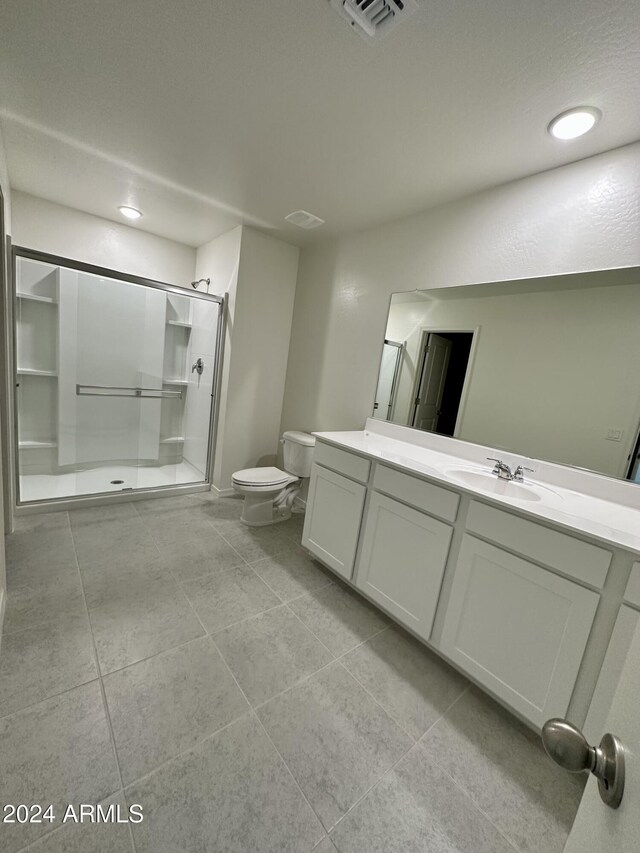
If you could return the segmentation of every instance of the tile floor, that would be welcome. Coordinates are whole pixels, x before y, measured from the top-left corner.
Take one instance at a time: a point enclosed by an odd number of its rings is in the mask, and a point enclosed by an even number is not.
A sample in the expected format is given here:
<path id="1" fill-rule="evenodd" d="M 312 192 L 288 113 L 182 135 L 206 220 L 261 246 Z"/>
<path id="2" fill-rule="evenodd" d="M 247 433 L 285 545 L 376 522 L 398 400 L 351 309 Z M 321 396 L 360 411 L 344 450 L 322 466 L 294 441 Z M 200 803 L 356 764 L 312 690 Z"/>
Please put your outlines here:
<path id="1" fill-rule="evenodd" d="M 7 542 L 8 606 L 0 655 L 0 803 L 51 803 L 58 815 L 67 803 L 142 804 L 145 818 L 141 824 L 0 825 L 0 849 L 5 853 L 27 849 L 44 853 L 202 853 L 332 852 L 354 853 L 561 853 L 578 804 L 583 782 L 558 770 L 545 756 L 535 735 L 307 556 L 299 546 L 302 517 L 274 527 L 252 530 L 239 523 L 240 501 L 202 494 L 22 518 Z"/>

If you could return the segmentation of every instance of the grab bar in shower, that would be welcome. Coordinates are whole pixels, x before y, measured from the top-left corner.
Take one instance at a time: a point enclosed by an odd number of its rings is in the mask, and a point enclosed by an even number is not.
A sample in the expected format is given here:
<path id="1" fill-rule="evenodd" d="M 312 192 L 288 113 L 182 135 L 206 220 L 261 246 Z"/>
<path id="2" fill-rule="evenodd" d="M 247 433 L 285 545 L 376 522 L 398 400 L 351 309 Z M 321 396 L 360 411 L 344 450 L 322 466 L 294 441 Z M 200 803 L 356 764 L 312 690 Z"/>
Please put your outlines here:
<path id="1" fill-rule="evenodd" d="M 88 385 L 76 384 L 76 396 L 126 397 L 147 399 L 160 398 L 182 398 L 182 390 L 166 390 L 155 388 L 144 388 L 136 386 L 119 386 L 97 385 Z"/>

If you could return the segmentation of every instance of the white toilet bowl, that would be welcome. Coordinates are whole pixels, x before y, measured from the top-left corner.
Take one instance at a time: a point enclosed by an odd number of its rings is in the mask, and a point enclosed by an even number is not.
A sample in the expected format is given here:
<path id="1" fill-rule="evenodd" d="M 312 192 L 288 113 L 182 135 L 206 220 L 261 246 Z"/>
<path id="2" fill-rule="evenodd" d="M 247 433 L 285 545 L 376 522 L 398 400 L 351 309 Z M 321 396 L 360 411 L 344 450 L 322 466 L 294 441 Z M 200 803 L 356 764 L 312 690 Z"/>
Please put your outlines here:
<path id="1" fill-rule="evenodd" d="M 285 471 L 274 467 L 261 467 L 239 470 L 232 475 L 233 490 L 245 496 L 241 521 L 250 526 L 262 526 L 284 521 L 291 517 L 293 503 L 302 486 L 302 480 L 310 476 L 315 440 L 313 436 L 299 431 L 286 431 L 283 436 Z"/>

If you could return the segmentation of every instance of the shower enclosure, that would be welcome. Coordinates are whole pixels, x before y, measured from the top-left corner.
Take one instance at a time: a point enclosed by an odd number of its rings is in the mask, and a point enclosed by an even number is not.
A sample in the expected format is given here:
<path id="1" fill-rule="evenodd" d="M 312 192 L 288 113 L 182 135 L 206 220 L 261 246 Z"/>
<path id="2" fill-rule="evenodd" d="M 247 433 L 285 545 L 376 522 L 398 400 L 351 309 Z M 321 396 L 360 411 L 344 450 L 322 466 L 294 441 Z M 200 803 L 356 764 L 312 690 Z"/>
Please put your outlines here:
<path id="1" fill-rule="evenodd" d="M 13 248 L 13 298 L 15 394 L 14 398 L 17 505 L 121 492 L 201 485 L 209 483 L 215 415 L 216 389 L 223 336 L 223 298 L 86 265 L 21 248 Z"/>

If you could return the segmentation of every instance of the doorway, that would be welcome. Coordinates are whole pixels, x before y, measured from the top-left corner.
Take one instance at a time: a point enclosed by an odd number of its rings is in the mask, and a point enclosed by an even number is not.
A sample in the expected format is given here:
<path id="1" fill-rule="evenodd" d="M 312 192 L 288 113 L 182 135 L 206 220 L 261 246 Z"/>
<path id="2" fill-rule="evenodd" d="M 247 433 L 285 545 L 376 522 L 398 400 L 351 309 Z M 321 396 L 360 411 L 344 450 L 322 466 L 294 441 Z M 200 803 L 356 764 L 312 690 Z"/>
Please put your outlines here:
<path id="1" fill-rule="evenodd" d="M 458 421 L 461 414 L 461 406 L 466 390 L 468 370 L 474 343 L 475 331 L 428 330 L 423 329 L 419 351 L 419 367 L 416 378 L 411 421 L 412 426 L 419 429 L 453 437 L 458 433 Z"/>

